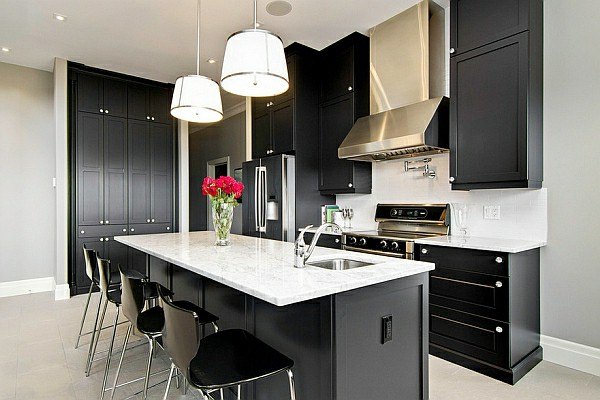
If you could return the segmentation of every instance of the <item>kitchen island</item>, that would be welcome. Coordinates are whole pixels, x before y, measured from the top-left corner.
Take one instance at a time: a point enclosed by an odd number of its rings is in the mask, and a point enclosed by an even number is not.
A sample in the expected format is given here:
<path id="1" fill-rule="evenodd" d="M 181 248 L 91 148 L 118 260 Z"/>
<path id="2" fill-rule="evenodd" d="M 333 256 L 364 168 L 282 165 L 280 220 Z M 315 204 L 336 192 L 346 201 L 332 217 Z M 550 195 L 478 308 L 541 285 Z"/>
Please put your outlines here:
<path id="1" fill-rule="evenodd" d="M 219 316 L 220 329 L 245 328 L 294 360 L 298 399 L 348 400 L 379 399 L 428 399 L 428 272 L 435 267 L 430 263 L 317 247 L 308 262 L 334 258 L 347 258 L 374 264 L 341 272 L 311 266 L 301 269 L 293 268 L 294 256 L 292 243 L 232 235 L 232 246 L 215 247 L 213 231 L 115 237 L 117 241 L 147 254 L 147 270 L 152 280 L 160 282 L 173 290 L 176 298 L 190 300 Z M 288 397 L 287 381 L 274 376 L 246 388 L 244 399 L 284 399 Z"/>

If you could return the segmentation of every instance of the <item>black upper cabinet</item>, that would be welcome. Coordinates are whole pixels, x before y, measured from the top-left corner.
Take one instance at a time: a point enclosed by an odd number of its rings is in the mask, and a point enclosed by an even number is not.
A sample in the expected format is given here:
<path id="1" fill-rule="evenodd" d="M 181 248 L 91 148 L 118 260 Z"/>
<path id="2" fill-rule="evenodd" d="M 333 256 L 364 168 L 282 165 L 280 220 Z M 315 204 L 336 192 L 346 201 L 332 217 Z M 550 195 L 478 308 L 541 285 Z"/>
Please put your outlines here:
<path id="1" fill-rule="evenodd" d="M 77 102 L 79 111 L 123 117 L 127 117 L 127 84 L 123 81 L 117 79 L 107 78 L 93 74 L 79 73 L 77 78 L 78 82 L 78 93 Z"/>
<path id="2" fill-rule="evenodd" d="M 284 153 L 295 148 L 294 143 L 294 99 L 289 99 L 289 100 L 273 105 L 271 111 L 271 145 L 273 153 Z"/>
<path id="3" fill-rule="evenodd" d="M 104 116 L 104 224 L 128 224 L 127 194 L 128 190 L 127 161 L 127 120 L 124 118 Z"/>
<path id="4" fill-rule="evenodd" d="M 530 7 L 535 7 L 535 3 L 540 0 L 452 0 L 451 5 L 451 54 L 456 55 L 513 35 L 528 30 L 530 26 Z"/>
<path id="5" fill-rule="evenodd" d="M 451 159 L 450 168 L 452 188 L 459 190 L 499 188 L 540 188 L 543 177 L 542 164 L 542 35 L 541 20 L 529 18 L 530 23 L 524 27 L 532 29 L 481 46 L 481 41 L 474 50 L 466 51 L 451 57 L 450 68 L 450 141 Z M 453 20 L 458 22 L 458 26 L 453 26 L 453 31 L 469 31 L 473 23 L 471 15 L 478 15 L 480 6 L 499 2 L 478 2 L 461 0 L 452 4 Z M 509 5 L 522 7 L 523 1 L 508 1 Z M 529 9 L 527 15 L 541 15 L 541 0 L 540 9 L 534 12 Z M 482 39 L 491 40 L 486 30 L 481 30 Z M 501 16 L 511 8 L 504 4 L 500 9 Z M 471 10 L 462 12 L 462 7 Z"/>
<path id="6" fill-rule="evenodd" d="M 265 106 L 265 109 L 258 111 L 253 111 L 252 136 L 252 158 L 257 159 L 269 155 L 271 147 L 271 114 Z M 253 104 L 257 101 L 253 100 Z"/>
<path id="7" fill-rule="evenodd" d="M 141 84 L 128 84 L 128 118 L 133 119 L 162 123 L 171 123 L 170 109 L 171 93 L 169 89 L 165 87 L 152 86 Z"/>
<path id="8" fill-rule="evenodd" d="M 170 223 L 172 220 L 172 203 L 173 190 L 172 186 L 173 138 L 172 126 L 163 124 L 150 124 L 151 156 L 151 223 Z"/>
<path id="9" fill-rule="evenodd" d="M 146 122 L 133 120 L 129 120 L 128 128 L 129 176 L 130 187 L 129 190 L 129 220 L 131 224 L 142 224 L 151 222 L 151 151 L 150 124 Z"/>
<path id="10" fill-rule="evenodd" d="M 320 85 L 320 91 L 319 162 L 320 168 L 319 190 L 324 194 L 363 193 L 371 193 L 371 182 L 372 174 L 371 163 L 365 162 L 342 160 L 338 159 L 338 148 L 351 129 L 354 123 L 358 118 L 368 115 L 370 98 L 369 89 L 369 38 L 359 33 L 354 33 L 328 47 L 321 52 L 321 64 L 324 70 Z"/>
<path id="11" fill-rule="evenodd" d="M 97 225 L 104 221 L 103 196 L 103 169 L 104 159 L 103 155 L 104 145 L 104 136 L 103 115 L 80 112 L 77 119 L 77 158 L 77 217 L 78 225 Z"/>

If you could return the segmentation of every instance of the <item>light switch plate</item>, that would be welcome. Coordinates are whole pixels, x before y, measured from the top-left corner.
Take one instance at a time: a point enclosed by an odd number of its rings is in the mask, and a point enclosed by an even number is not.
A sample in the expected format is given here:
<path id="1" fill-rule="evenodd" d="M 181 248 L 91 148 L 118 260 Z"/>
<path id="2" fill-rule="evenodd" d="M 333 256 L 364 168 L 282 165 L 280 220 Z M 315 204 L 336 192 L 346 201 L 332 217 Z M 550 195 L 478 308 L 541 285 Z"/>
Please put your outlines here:
<path id="1" fill-rule="evenodd" d="M 495 220 L 500 220 L 500 206 L 496 205 L 487 205 L 489 206 L 484 206 L 484 219 Z"/>

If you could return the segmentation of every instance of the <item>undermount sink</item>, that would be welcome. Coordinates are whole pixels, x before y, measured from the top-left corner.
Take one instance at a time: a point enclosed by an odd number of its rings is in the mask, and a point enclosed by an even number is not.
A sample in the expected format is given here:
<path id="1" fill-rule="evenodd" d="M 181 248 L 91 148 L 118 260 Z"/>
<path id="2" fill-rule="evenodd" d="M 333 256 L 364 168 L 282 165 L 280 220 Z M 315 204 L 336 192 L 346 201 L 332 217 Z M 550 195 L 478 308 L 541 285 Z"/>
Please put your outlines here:
<path id="1" fill-rule="evenodd" d="M 305 264 L 317 267 L 322 268 L 333 270 L 345 270 L 362 267 L 369 266 L 374 264 L 366 262 L 349 259 L 339 258 L 329 259 L 317 261 L 308 262 Z"/>

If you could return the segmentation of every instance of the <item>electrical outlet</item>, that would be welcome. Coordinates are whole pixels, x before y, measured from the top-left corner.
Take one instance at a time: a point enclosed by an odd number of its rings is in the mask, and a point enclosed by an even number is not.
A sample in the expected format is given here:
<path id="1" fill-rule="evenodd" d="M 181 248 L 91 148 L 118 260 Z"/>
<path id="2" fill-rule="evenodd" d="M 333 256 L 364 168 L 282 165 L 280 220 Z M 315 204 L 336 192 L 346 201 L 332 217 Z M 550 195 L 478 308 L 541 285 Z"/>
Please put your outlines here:
<path id="1" fill-rule="evenodd" d="M 495 220 L 500 220 L 500 206 L 494 205 L 496 206 L 490 205 L 488 206 L 484 206 L 484 219 Z"/>

